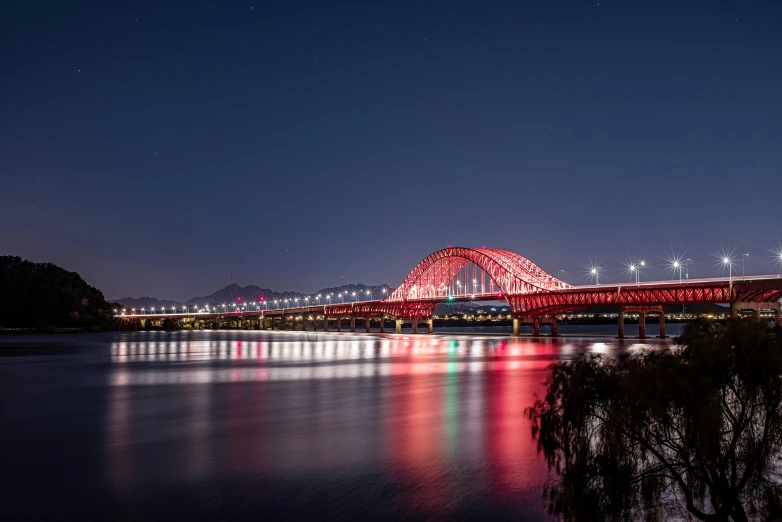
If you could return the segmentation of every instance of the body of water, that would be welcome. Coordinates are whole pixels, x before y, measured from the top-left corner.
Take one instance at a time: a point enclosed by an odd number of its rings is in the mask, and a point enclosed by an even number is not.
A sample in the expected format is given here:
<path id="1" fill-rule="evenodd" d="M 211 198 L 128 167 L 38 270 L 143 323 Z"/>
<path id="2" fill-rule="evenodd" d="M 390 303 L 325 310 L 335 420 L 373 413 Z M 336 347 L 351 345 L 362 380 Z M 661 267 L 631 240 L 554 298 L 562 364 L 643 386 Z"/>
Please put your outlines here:
<path id="1" fill-rule="evenodd" d="M 52 335 L 7 335 L 0 337 L 0 384 L 3 390 L 0 442 L 3 482 L 3 512 L 12 519 L 88 520 L 315 519 L 471 519 L 544 520 L 542 488 L 549 475 L 544 461 L 538 456 L 524 412 L 535 394 L 542 395 L 549 364 L 587 352 L 611 354 L 643 347 L 634 340 L 617 341 L 615 326 L 561 326 L 559 332 L 594 336 L 529 339 L 482 334 L 391 335 L 308 332 L 209 331 Z M 669 334 L 678 334 L 679 325 L 668 325 Z"/>

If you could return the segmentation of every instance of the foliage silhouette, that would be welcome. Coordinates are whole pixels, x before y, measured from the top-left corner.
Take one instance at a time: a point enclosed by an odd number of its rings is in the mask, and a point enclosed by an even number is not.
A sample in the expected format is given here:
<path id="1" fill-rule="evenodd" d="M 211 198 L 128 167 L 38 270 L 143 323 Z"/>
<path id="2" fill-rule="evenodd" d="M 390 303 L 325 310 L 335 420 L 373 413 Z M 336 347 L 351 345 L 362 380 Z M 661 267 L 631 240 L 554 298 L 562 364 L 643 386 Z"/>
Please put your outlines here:
<path id="1" fill-rule="evenodd" d="M 674 347 L 623 354 L 617 360 L 594 355 L 553 365 L 545 396 L 528 409 L 532 432 L 554 475 L 545 488 L 549 513 L 565 520 L 659 520 L 672 518 L 711 521 L 769 520 L 782 515 L 782 329 L 746 320 L 733 320 L 719 325 L 701 320 L 688 325 Z"/>
<path id="2" fill-rule="evenodd" d="M 104 327 L 112 322 L 113 306 L 105 300 L 101 292 L 88 284 L 76 273 L 65 270 L 51 263 L 35 263 L 13 256 L 0 256 L 0 327 L 51 329 L 57 327 L 90 328 Z"/>

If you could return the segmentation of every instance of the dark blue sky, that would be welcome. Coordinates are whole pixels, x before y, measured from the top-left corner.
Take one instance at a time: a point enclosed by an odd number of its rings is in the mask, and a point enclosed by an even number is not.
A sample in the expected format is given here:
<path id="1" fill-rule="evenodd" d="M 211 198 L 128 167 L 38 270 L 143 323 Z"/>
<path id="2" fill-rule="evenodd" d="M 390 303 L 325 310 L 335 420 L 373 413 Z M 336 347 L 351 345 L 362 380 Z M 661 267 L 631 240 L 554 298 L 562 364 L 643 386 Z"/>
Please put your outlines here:
<path id="1" fill-rule="evenodd" d="M 778 244 L 782 179 L 782 2 L 593 1 L 425 2 L 246 2 L 5 2 L 0 10 L 0 178 L 0 253 L 53 262 L 78 272 L 110 297 L 149 295 L 177 299 L 211 292 L 231 281 L 306 292 L 345 281 L 397 284 L 420 259 L 445 245 L 506 247 L 574 283 L 585 283 L 582 267 L 595 259 L 605 268 L 604 280 L 626 280 L 621 263 L 643 254 L 652 265 L 647 278 L 661 277 L 662 257 L 672 251 L 693 259 L 692 276 L 720 275 L 713 255 L 723 247 L 749 253 L 747 272 L 773 272 L 769 249 Z"/>

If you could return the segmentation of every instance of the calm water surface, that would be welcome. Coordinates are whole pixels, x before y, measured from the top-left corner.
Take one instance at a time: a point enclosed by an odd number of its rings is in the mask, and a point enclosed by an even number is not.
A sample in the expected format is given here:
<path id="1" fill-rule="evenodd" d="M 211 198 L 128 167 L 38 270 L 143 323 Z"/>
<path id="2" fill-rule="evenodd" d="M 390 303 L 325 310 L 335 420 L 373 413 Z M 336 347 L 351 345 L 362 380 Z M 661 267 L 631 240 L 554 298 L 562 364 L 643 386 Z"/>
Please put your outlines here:
<path id="1" fill-rule="evenodd" d="M 0 456 L 5 519 L 89 520 L 258 519 L 485 519 L 544 520 L 545 515 L 541 492 L 549 474 L 535 447 L 523 411 L 544 388 L 548 364 L 588 351 L 610 354 L 642 346 L 631 340 L 621 343 L 610 336 L 531 340 L 498 336 L 441 334 L 429 336 L 287 332 L 223 331 L 219 332 L 145 332 L 118 334 L 0 336 L 0 384 L 3 394 L 0 416 Z M 582 333 L 615 333 L 615 327 L 579 327 Z"/>

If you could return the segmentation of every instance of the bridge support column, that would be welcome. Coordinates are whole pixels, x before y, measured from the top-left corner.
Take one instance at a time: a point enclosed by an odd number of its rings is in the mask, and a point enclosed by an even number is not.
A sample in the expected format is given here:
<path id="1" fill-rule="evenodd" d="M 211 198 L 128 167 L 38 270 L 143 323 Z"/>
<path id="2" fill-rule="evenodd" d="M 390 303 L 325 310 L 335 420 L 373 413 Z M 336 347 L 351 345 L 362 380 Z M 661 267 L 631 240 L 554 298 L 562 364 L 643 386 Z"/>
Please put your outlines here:
<path id="1" fill-rule="evenodd" d="M 426 333 L 433 334 L 433 319 L 428 319 L 426 323 L 427 323 L 428 327 L 428 332 Z"/>
<path id="2" fill-rule="evenodd" d="M 533 336 L 537 337 L 540 336 L 540 319 L 536 316 L 533 320 Z"/>
<path id="3" fill-rule="evenodd" d="M 402 333 L 402 327 L 403 323 L 401 319 L 396 319 L 395 322 L 395 333 L 400 334 Z"/>
<path id="4" fill-rule="evenodd" d="M 624 311 L 623 307 L 620 307 L 618 315 L 618 339 L 624 339 L 625 337 Z"/>
<path id="5" fill-rule="evenodd" d="M 761 318 L 761 311 L 758 309 L 756 309 L 752 311 L 752 319 L 755 321 L 760 322 Z"/>
<path id="6" fill-rule="evenodd" d="M 385 317 L 383 316 L 382 315 L 379 319 L 380 323 L 380 333 L 384 333 L 385 331 L 384 325 L 385 321 Z"/>
<path id="7" fill-rule="evenodd" d="M 663 310 L 660 314 L 659 323 L 659 338 L 663 339 L 666 338 L 665 312 Z"/>
<path id="8" fill-rule="evenodd" d="M 356 332 L 355 318 L 356 317 L 352 316 L 350 318 L 350 331 L 352 332 Z"/>
<path id="9" fill-rule="evenodd" d="M 418 334 L 418 324 L 417 320 L 414 320 L 412 323 L 412 333 L 414 334 Z"/>
<path id="10" fill-rule="evenodd" d="M 738 317 L 738 312 L 739 310 L 738 303 L 734 301 L 730 303 L 730 317 L 734 319 Z"/>
<path id="11" fill-rule="evenodd" d="M 775 316 L 774 320 L 775 326 L 779 326 L 782 319 L 782 310 L 776 308 L 775 312 Z"/>
<path id="12" fill-rule="evenodd" d="M 371 330 L 371 321 L 370 317 L 366 317 L 365 320 L 365 330 L 368 334 Z"/>
<path id="13" fill-rule="evenodd" d="M 646 339 L 646 311 L 640 311 L 638 320 L 639 332 L 639 339 Z"/>
<path id="14" fill-rule="evenodd" d="M 513 319 L 512 334 L 513 337 L 518 337 L 520 334 L 520 321 L 518 317 L 514 317 Z"/>
<path id="15" fill-rule="evenodd" d="M 558 337 L 558 333 L 557 320 L 555 315 L 552 319 L 551 326 L 551 336 L 554 337 Z"/>

